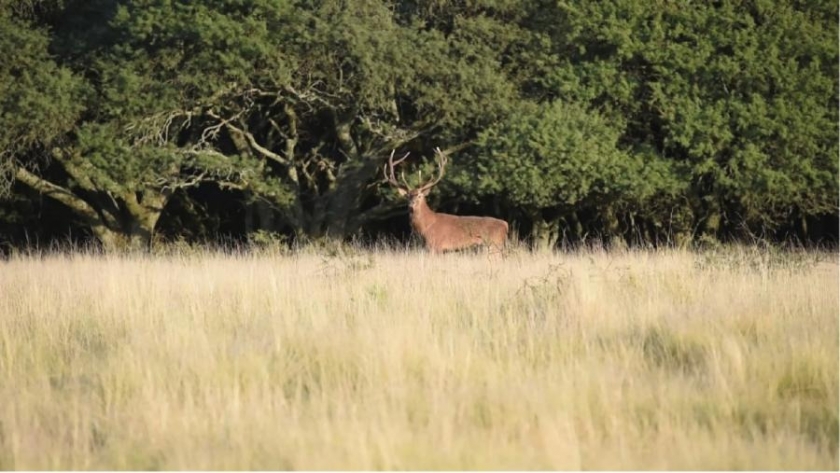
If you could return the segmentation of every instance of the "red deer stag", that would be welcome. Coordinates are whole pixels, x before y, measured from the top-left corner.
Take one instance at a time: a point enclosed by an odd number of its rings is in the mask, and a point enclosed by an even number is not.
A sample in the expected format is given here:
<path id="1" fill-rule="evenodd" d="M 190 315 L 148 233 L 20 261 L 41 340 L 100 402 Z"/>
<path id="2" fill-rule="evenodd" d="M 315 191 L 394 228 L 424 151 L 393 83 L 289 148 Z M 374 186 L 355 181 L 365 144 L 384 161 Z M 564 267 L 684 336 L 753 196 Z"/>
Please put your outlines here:
<path id="1" fill-rule="evenodd" d="M 411 189 L 401 174 L 402 184 L 395 178 L 395 168 L 409 156 L 409 152 L 395 162 L 393 150 L 383 170 L 385 178 L 401 195 L 408 198 L 411 224 L 414 230 L 422 236 L 429 251 L 435 253 L 472 247 L 482 245 L 499 252 L 504 248 L 508 231 L 508 223 L 502 220 L 490 217 L 468 216 L 460 216 L 436 212 L 429 208 L 425 200 L 431 188 L 437 184 L 444 175 L 448 157 L 437 147 L 435 153 L 438 160 L 438 176 L 418 187 Z"/>

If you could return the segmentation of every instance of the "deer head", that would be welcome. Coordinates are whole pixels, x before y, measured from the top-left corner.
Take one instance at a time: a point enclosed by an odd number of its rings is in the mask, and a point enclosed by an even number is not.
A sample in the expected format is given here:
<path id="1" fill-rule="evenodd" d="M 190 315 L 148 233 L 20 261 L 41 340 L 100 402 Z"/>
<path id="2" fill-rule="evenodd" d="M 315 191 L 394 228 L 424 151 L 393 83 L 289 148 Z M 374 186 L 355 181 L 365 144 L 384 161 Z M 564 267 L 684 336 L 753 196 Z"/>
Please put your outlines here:
<path id="1" fill-rule="evenodd" d="M 413 214 L 427 207 L 425 199 L 429 192 L 443 177 L 445 173 L 445 167 L 448 161 L 446 156 L 439 148 L 435 148 L 438 164 L 438 176 L 413 189 L 406 181 L 403 173 L 400 173 L 400 181 L 397 181 L 395 174 L 395 167 L 407 159 L 410 153 L 407 153 L 401 158 L 394 162 L 394 156 L 395 150 L 393 150 L 383 170 L 384 177 L 397 191 L 402 196 L 407 198 L 410 212 Z"/>

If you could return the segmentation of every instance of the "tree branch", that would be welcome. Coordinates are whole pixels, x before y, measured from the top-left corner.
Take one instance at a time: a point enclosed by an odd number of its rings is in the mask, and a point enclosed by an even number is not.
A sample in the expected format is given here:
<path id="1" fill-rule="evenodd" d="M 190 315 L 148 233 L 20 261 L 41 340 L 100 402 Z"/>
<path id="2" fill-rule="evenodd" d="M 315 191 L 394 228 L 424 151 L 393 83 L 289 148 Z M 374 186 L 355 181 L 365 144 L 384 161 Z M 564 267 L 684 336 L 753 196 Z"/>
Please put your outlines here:
<path id="1" fill-rule="evenodd" d="M 68 156 L 65 150 L 58 148 L 53 148 L 50 154 L 78 184 L 83 189 L 90 192 L 96 192 L 99 188 L 92 180 L 88 174 L 82 171 L 76 163 L 74 163 L 72 157 Z"/>
<path id="2" fill-rule="evenodd" d="M 254 136 L 249 132 L 230 123 L 233 119 L 225 120 L 219 116 L 212 112 L 208 112 L 208 115 L 223 122 L 219 124 L 226 127 L 231 131 L 238 134 L 246 139 L 252 148 L 260 154 L 267 158 L 286 166 L 291 166 L 291 160 L 276 153 L 275 153 L 259 144 Z"/>
<path id="3" fill-rule="evenodd" d="M 97 223 L 101 225 L 102 221 L 96 210 L 87 202 L 74 194 L 69 190 L 48 181 L 32 173 L 23 167 L 17 167 L 15 177 L 18 181 L 43 194 L 65 205 L 92 224 Z"/>

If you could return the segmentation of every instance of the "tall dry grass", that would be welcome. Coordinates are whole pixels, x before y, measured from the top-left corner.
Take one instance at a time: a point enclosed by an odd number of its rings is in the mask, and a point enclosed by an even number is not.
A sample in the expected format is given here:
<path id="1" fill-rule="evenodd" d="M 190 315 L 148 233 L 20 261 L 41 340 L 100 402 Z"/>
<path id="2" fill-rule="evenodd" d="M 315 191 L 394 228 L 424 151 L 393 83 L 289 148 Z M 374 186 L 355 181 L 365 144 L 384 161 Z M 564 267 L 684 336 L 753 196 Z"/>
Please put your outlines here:
<path id="1" fill-rule="evenodd" d="M 163 257 L 101 257 L 80 254 L 15 257 L 0 264 L 0 469 L 476 469 L 836 469 L 838 465 L 838 267 L 836 255 L 770 253 L 741 249 L 713 254 L 678 251 L 536 255 L 518 253 L 500 262 L 467 255 L 432 256 L 409 252 L 269 255 L 182 254 Z"/>

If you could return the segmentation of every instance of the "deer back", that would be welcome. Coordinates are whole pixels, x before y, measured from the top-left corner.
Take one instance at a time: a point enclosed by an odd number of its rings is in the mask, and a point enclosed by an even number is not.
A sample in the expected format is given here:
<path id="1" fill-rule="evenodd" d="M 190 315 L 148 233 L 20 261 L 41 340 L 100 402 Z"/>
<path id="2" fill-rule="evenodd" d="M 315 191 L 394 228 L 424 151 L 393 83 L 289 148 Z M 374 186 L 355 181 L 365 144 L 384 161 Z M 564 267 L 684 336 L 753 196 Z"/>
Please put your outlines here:
<path id="1" fill-rule="evenodd" d="M 427 247 L 436 251 L 441 251 L 459 249 L 480 245 L 494 246 L 499 248 L 503 247 L 507 238 L 508 228 L 507 222 L 492 217 L 462 216 L 441 213 L 429 212 L 412 219 L 412 223 L 415 229 L 425 240 Z"/>

